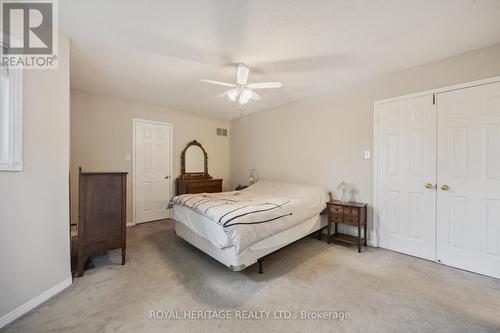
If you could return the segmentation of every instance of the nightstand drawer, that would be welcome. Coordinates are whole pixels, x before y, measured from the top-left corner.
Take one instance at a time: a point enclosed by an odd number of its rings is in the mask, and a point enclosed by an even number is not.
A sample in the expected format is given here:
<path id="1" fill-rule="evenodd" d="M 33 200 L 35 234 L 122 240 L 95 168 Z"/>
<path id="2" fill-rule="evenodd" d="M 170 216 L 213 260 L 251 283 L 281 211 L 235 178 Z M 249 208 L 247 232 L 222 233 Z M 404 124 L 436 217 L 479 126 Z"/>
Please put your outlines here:
<path id="1" fill-rule="evenodd" d="M 344 215 L 343 219 L 343 223 L 348 225 L 357 226 L 358 226 L 359 221 L 359 217 L 356 215 Z"/>
<path id="2" fill-rule="evenodd" d="M 331 222 L 332 221 L 336 223 L 342 223 L 343 219 L 343 215 L 339 214 L 338 214 L 331 212 L 330 215 Z"/>
<path id="3" fill-rule="evenodd" d="M 346 215 L 350 215 L 355 216 L 359 215 L 358 213 L 358 209 L 353 207 L 343 207 L 343 213 Z"/>
<path id="4" fill-rule="evenodd" d="M 333 214 L 337 214 L 342 215 L 343 213 L 343 207 L 341 206 L 335 205 L 331 205 L 330 208 L 330 212 Z"/>

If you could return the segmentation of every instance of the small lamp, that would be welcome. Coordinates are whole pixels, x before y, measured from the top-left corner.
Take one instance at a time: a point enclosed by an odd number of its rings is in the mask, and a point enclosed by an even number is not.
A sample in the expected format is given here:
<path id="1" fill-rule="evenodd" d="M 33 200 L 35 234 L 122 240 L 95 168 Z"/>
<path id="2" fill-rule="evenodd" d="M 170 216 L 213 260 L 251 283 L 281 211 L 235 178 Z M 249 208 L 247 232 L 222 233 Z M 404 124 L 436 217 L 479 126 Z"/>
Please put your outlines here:
<path id="1" fill-rule="evenodd" d="M 257 172 L 255 169 L 251 169 L 250 171 L 249 180 L 249 184 L 251 185 L 257 182 L 259 179 Z"/>
<path id="2" fill-rule="evenodd" d="M 343 180 L 342 181 L 338 186 L 338 188 L 341 192 L 340 201 L 344 203 L 346 203 L 350 201 L 351 197 L 351 192 L 347 183 Z"/>

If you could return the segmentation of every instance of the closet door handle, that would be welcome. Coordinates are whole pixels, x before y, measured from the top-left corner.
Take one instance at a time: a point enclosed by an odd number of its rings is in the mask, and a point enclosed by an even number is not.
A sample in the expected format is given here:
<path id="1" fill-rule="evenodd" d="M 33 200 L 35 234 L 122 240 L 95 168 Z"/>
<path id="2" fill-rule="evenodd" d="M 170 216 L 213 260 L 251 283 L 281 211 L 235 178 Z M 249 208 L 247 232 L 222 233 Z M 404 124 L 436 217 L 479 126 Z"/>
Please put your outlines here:
<path id="1" fill-rule="evenodd" d="M 445 184 L 441 186 L 441 190 L 446 191 L 450 190 L 449 189 L 449 186 Z"/>
<path id="2" fill-rule="evenodd" d="M 431 183 L 426 183 L 425 186 L 425 188 L 430 189 L 434 189 L 434 185 Z"/>

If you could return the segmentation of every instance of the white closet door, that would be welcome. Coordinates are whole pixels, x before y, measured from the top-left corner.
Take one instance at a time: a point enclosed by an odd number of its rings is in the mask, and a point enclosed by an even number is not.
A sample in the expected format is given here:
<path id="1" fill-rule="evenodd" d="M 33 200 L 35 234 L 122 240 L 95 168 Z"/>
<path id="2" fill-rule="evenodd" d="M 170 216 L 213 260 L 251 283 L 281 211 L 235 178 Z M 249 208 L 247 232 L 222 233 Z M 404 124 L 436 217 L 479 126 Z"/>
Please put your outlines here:
<path id="1" fill-rule="evenodd" d="M 378 105 L 378 202 L 378 228 L 379 246 L 388 249 L 432 260 L 436 260 L 436 246 L 435 242 L 436 228 L 436 191 L 434 187 L 436 183 L 436 114 L 432 95 L 420 97 Z M 430 188 L 425 188 L 428 183 Z"/>
<path id="2" fill-rule="evenodd" d="M 166 124 L 135 120 L 135 152 L 134 161 L 135 183 L 134 204 L 136 217 L 135 222 L 140 223 L 169 218 L 171 213 L 167 208 L 169 199 L 171 198 L 170 153 L 171 127 Z"/>
<path id="3" fill-rule="evenodd" d="M 445 264 L 495 277 L 500 278 L 500 82 L 439 94 L 437 99 L 438 109 L 438 208 L 437 259 Z"/>

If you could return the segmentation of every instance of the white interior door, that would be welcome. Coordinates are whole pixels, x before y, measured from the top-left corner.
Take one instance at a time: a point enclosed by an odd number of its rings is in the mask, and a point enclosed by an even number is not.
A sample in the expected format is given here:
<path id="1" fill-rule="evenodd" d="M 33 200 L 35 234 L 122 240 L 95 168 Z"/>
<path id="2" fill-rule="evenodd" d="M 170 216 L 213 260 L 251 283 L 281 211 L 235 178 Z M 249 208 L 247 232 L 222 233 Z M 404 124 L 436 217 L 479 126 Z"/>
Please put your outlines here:
<path id="1" fill-rule="evenodd" d="M 436 180 L 436 113 L 432 95 L 402 100 L 379 105 L 378 109 L 378 210 L 378 230 L 379 246 L 388 249 L 432 260 L 436 260 L 436 246 L 435 242 L 436 228 L 436 192 L 435 188 Z"/>
<path id="2" fill-rule="evenodd" d="M 500 278 L 500 82 L 439 94 L 437 99 L 438 109 L 438 208 L 437 259 L 445 264 L 495 277 Z"/>
<path id="3" fill-rule="evenodd" d="M 168 124 L 138 120 L 134 120 L 135 127 L 134 144 L 135 148 L 134 161 L 134 196 L 135 222 L 140 223 L 163 219 L 170 217 L 170 212 L 167 208 L 171 195 L 171 126 Z"/>

